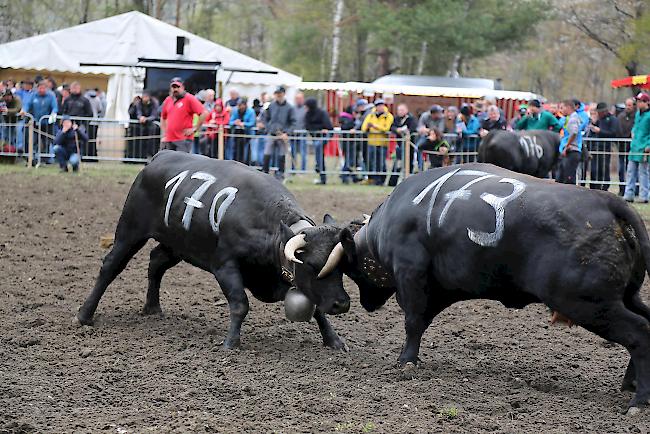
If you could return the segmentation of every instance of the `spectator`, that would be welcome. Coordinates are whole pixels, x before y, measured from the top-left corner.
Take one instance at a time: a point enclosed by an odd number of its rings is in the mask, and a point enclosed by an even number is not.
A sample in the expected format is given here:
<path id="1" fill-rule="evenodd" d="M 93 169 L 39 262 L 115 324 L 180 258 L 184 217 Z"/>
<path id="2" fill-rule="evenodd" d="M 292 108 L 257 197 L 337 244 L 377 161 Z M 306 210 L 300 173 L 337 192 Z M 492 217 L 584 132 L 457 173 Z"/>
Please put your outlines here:
<path id="1" fill-rule="evenodd" d="M 205 132 L 204 134 L 200 135 L 197 152 L 203 155 L 213 158 L 218 157 L 218 146 L 217 141 L 220 127 L 227 128 L 231 115 L 231 113 L 225 109 L 223 101 L 221 98 L 217 98 L 214 102 L 212 109 L 208 114 L 204 122 Z M 226 155 L 228 151 L 228 142 L 226 145 Z M 204 108 L 206 107 L 204 103 Z"/>
<path id="2" fill-rule="evenodd" d="M 215 91 L 212 89 L 208 89 L 204 91 L 204 96 L 205 100 L 204 103 L 204 107 L 208 113 L 212 112 L 215 107 L 216 102 L 215 99 Z"/>
<path id="3" fill-rule="evenodd" d="M 294 99 L 294 109 L 296 121 L 295 131 L 290 141 L 292 162 L 292 170 L 296 170 L 297 154 L 300 153 L 301 159 L 300 170 L 305 171 L 308 156 L 306 134 L 304 130 L 308 129 L 305 124 L 305 119 L 307 108 L 305 105 L 305 100 L 303 92 L 298 92 Z"/>
<path id="4" fill-rule="evenodd" d="M 421 149 L 426 156 L 428 161 L 430 162 L 430 168 L 434 168 L 446 166 L 449 160 L 448 154 L 450 147 L 448 143 L 444 138 L 442 132 L 434 128 L 430 130 L 426 140 L 422 145 Z"/>
<path id="5" fill-rule="evenodd" d="M 63 84 L 61 87 L 61 98 L 62 102 L 66 102 L 65 101 L 70 95 L 70 86 L 67 84 Z"/>
<path id="6" fill-rule="evenodd" d="M 90 89 L 85 93 L 84 97 L 89 101 L 92 111 L 92 117 L 97 118 L 101 118 L 105 117 L 104 109 L 102 101 L 98 97 L 97 93 L 94 89 Z M 63 100 L 65 101 L 67 98 L 64 97 Z"/>
<path id="7" fill-rule="evenodd" d="M 620 131 L 619 138 L 631 139 L 631 133 L 634 123 L 636 112 L 635 101 L 632 97 L 625 101 L 624 109 L 618 116 Z M 619 196 L 623 196 L 625 191 L 626 170 L 627 168 L 628 155 L 630 151 L 630 142 L 627 140 L 622 140 L 618 142 L 618 150 L 619 154 L 618 159 L 619 194 Z"/>
<path id="8" fill-rule="evenodd" d="M 635 98 L 638 111 L 636 112 L 634 125 L 632 131 L 632 140 L 630 146 L 630 154 L 628 162 L 627 175 L 627 180 L 624 199 L 629 202 L 634 201 L 636 183 L 638 178 L 640 186 L 640 190 L 639 195 L 642 203 L 648 203 L 649 189 L 650 187 L 648 153 L 650 153 L 650 113 L 649 109 L 650 97 L 647 93 L 640 92 Z"/>
<path id="9" fill-rule="evenodd" d="M 590 189 L 609 190 L 611 157 L 611 141 L 605 140 L 592 142 L 589 150 L 592 157 L 590 162 L 591 178 Z M 619 126 L 618 119 L 611 114 L 606 103 L 601 102 L 596 105 L 597 119 L 595 123 L 591 123 L 588 127 L 591 137 L 606 139 L 613 139 L 619 135 Z M 596 181 L 599 183 L 592 183 Z"/>
<path id="10" fill-rule="evenodd" d="M 393 115 L 389 113 L 383 100 L 379 99 L 374 102 L 375 109 L 365 117 L 361 130 L 368 133 L 368 172 L 386 172 L 386 156 L 389 145 L 389 138 L 388 134 L 393 123 Z M 369 182 L 378 185 L 383 185 L 385 175 L 378 173 L 369 176 Z"/>
<path id="11" fill-rule="evenodd" d="M 265 144 L 263 162 L 263 171 L 269 174 L 271 158 L 274 154 L 278 156 L 276 178 L 284 181 L 285 165 L 285 157 L 287 150 L 289 138 L 289 134 L 295 129 L 296 121 L 294 109 L 286 100 L 286 91 L 284 87 L 280 86 L 274 92 L 275 99 L 263 113 L 263 121 L 268 137 Z"/>
<path id="12" fill-rule="evenodd" d="M 524 116 L 516 123 L 515 128 L 517 130 L 552 130 L 557 132 L 560 130 L 561 126 L 557 119 L 549 112 L 542 109 L 540 101 L 536 99 L 532 99 L 527 106 L 528 114 Z"/>
<path id="13" fill-rule="evenodd" d="M 408 152 L 411 152 L 409 156 L 411 173 L 414 166 L 414 147 L 411 141 L 411 136 L 418 131 L 418 121 L 413 114 L 410 113 L 407 104 L 399 104 L 397 107 L 397 115 L 394 119 L 391 130 L 398 138 L 398 144 L 396 150 L 396 161 L 400 162 L 393 170 L 401 170 L 401 163 L 405 151 L 403 146 L 408 140 L 409 144 Z M 398 176 L 392 175 L 388 185 L 396 185 Z M 417 161 L 419 164 L 421 159 L 421 154 L 418 152 Z M 420 118 L 426 114 L 426 111 Z M 443 118 L 439 119 L 444 122 Z"/>
<path id="14" fill-rule="evenodd" d="M 66 98 L 62 108 L 62 114 L 71 116 L 72 117 L 82 117 L 89 118 L 93 117 L 93 110 L 89 100 L 81 94 L 81 85 L 77 82 L 72 82 L 70 85 L 70 96 Z"/>
<path id="15" fill-rule="evenodd" d="M 455 133 L 456 120 L 458 116 L 459 112 L 457 106 L 449 106 L 446 110 L 445 122 L 444 129 L 440 131 L 444 133 Z"/>
<path id="16" fill-rule="evenodd" d="M 575 111 L 575 106 L 572 100 L 566 100 L 561 103 L 560 109 L 564 117 L 564 122 L 562 128 L 563 133 L 559 148 L 560 158 L 557 177 L 557 181 L 561 183 L 572 184 L 576 184 L 576 170 L 581 159 L 582 143 L 581 127 L 582 121 L 579 114 Z"/>
<path id="17" fill-rule="evenodd" d="M 88 140 L 87 135 L 80 129 L 76 123 L 73 122 L 67 114 L 62 117 L 62 128 L 58 133 L 54 141 L 54 146 L 53 151 L 56 159 L 62 172 L 68 172 L 68 163 L 72 166 L 73 172 L 78 172 L 81 156 L 80 151 Z"/>
<path id="18" fill-rule="evenodd" d="M 477 118 L 472 115 L 470 106 L 466 104 L 463 104 L 458 115 L 456 123 L 456 132 L 458 136 L 457 140 L 460 144 L 460 149 L 463 154 L 456 156 L 456 163 L 463 163 L 473 161 L 475 158 L 469 155 L 469 153 L 476 152 L 479 141 L 476 136 L 479 132 L 480 124 Z"/>
<path id="19" fill-rule="evenodd" d="M 517 124 L 521 121 L 527 116 L 528 112 L 528 105 L 526 104 L 521 104 L 517 109 L 517 110 L 514 115 L 509 124 L 509 130 L 516 130 L 517 128 Z"/>
<path id="20" fill-rule="evenodd" d="M 162 135 L 161 148 L 190 153 L 193 142 L 193 136 L 200 128 L 208 114 L 200 102 L 192 95 L 186 91 L 182 79 L 177 76 L 170 81 L 170 95 L 164 100 L 161 115 L 161 131 Z M 197 114 L 198 118 L 195 126 L 193 126 L 193 114 Z"/>
<path id="21" fill-rule="evenodd" d="M 158 100 L 151 96 L 150 92 L 144 90 L 141 98 L 136 104 L 136 117 L 138 121 L 138 135 L 146 137 L 142 142 L 142 147 L 140 151 L 141 158 L 145 158 L 153 156 L 157 151 L 156 141 L 153 137 L 158 134 L 158 128 L 155 122 L 158 118 L 159 106 Z M 98 101 L 100 99 L 96 97 Z"/>
<path id="22" fill-rule="evenodd" d="M 443 108 L 439 105 L 435 104 L 431 106 L 429 111 L 425 111 L 420 117 L 417 124 L 417 131 L 419 135 L 416 146 L 423 142 L 427 139 L 430 129 L 435 128 L 443 132 L 445 128 L 445 120 L 443 114 Z"/>
<path id="23" fill-rule="evenodd" d="M 260 113 L 262 109 L 262 105 L 260 101 L 260 99 L 256 98 L 253 101 L 252 109 L 254 110 L 256 117 L 259 116 Z"/>
<path id="24" fill-rule="evenodd" d="M 495 105 L 490 105 L 487 109 L 487 117 L 481 122 L 480 137 L 483 137 L 493 130 L 506 130 L 507 126 L 505 119 L 501 115 L 499 108 Z"/>
<path id="25" fill-rule="evenodd" d="M 229 90 L 229 98 L 226 102 L 226 109 L 230 111 L 235 109 L 238 104 L 239 98 L 239 93 L 237 89 L 233 88 Z"/>
<path id="26" fill-rule="evenodd" d="M 33 82 L 29 79 L 24 79 L 19 85 L 14 94 L 19 97 L 23 106 L 25 106 L 27 102 L 31 97 L 33 89 Z M 16 144 L 17 152 L 22 153 L 25 148 L 25 137 L 24 130 L 25 120 L 19 116 L 17 123 L 16 130 Z"/>
<path id="27" fill-rule="evenodd" d="M 34 131 L 34 158 L 32 163 L 35 167 L 40 165 L 40 148 L 49 149 L 49 143 L 46 135 L 38 134 L 43 131 L 54 136 L 54 124 L 58 110 L 56 98 L 53 92 L 49 90 L 47 83 L 44 81 L 39 81 L 36 92 L 32 94 L 27 103 L 23 103 L 23 108 L 20 114 L 29 113 L 33 118 L 35 123 L 35 127 L 42 131 Z"/>
<path id="28" fill-rule="evenodd" d="M 342 171 L 341 178 L 342 182 L 348 184 L 351 179 L 350 171 L 355 167 L 354 160 L 355 155 L 354 148 L 351 144 L 351 141 L 354 135 L 350 131 L 354 129 L 355 119 L 353 106 L 347 106 L 339 115 L 339 119 L 338 119 L 341 131 L 339 145 L 339 149 L 342 154 L 344 161 L 341 170 Z"/>
<path id="29" fill-rule="evenodd" d="M 355 121 L 354 130 L 361 130 L 365 117 L 369 115 L 372 111 L 374 107 L 373 105 L 368 103 L 368 100 L 361 98 L 356 101 L 355 106 Z"/>
<path id="30" fill-rule="evenodd" d="M 252 130 L 256 123 L 256 118 L 254 110 L 247 105 L 248 99 L 245 97 L 241 97 L 238 102 L 237 109 L 230 113 L 229 125 L 231 126 L 231 133 L 237 134 L 237 137 L 231 137 L 231 159 L 235 159 L 243 163 L 249 164 L 252 157 L 253 157 L 249 151 L 251 141 L 250 136 L 253 132 Z M 257 155 L 257 150 L 255 150 L 256 154 L 253 159 L 256 161 L 261 160 L 263 156 Z"/>
<path id="31" fill-rule="evenodd" d="M 9 125 L 4 125 L 1 132 L 3 140 L 12 147 L 14 151 L 17 150 L 17 140 L 19 116 L 18 116 L 22 109 L 22 104 L 20 98 L 16 95 L 15 95 L 7 88 L 4 93 L 0 102 L 0 118 L 2 122 Z"/>
<path id="32" fill-rule="evenodd" d="M 324 153 L 324 148 L 328 138 L 328 134 L 333 128 L 329 115 L 322 109 L 317 106 L 317 102 L 315 98 L 308 98 L 305 103 L 306 109 L 304 119 L 305 128 L 309 133 L 311 137 L 314 149 L 315 161 L 315 171 L 320 174 L 319 179 L 314 180 L 314 184 L 326 184 L 325 164 Z"/>
<path id="33" fill-rule="evenodd" d="M 15 93 L 16 89 L 16 84 L 13 78 L 10 78 L 6 80 L 5 83 L 6 90 L 10 91 L 11 93 Z"/>
<path id="34" fill-rule="evenodd" d="M 45 80 L 48 86 L 49 90 L 50 90 L 55 94 L 57 101 L 57 105 L 60 109 L 61 108 L 63 107 L 63 103 L 62 94 L 57 90 L 57 86 L 56 82 L 52 77 L 48 76 L 47 77 L 43 79 Z"/>

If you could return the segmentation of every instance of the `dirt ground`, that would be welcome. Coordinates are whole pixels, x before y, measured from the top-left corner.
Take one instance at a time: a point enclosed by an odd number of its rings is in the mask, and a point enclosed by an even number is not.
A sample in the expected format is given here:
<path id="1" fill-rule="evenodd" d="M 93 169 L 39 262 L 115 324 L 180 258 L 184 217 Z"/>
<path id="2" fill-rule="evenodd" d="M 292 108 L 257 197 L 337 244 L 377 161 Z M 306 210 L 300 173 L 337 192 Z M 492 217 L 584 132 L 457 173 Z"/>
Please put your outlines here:
<path id="1" fill-rule="evenodd" d="M 164 317 L 144 317 L 138 314 L 145 300 L 147 256 L 153 244 L 147 244 L 108 290 L 100 304 L 95 326 L 78 328 L 70 321 L 92 286 L 105 251 L 98 246 L 99 236 L 113 231 L 136 168 L 99 172 L 91 169 L 78 176 L 57 174 L 49 168 L 35 173 L 22 169 L 0 169 L 0 271 L 0 432 L 90 432 L 137 433 L 152 432 L 299 433 L 309 432 L 446 433 L 617 433 L 650 431 L 650 409 L 636 416 L 622 415 L 631 394 L 618 391 L 629 358 L 623 348 L 607 343 L 583 329 L 548 325 L 549 315 L 542 305 L 514 311 L 488 301 L 459 303 L 441 314 L 425 334 L 420 355 L 422 362 L 414 378 L 405 377 L 395 364 L 404 338 L 403 317 L 394 299 L 380 312 L 368 313 L 359 306 L 357 288 L 348 280 L 345 285 L 354 301 L 350 312 L 331 321 L 350 348 L 349 354 L 324 349 L 315 323 L 290 323 L 284 318 L 281 304 L 265 304 L 251 298 L 251 311 L 243 328 L 241 351 L 225 351 L 220 345 L 228 324 L 228 307 L 212 276 L 184 263 L 167 272 L 160 292 Z M 302 206 L 318 219 L 327 211 L 343 221 L 372 210 L 387 194 L 380 188 L 298 186 L 293 187 Z"/>

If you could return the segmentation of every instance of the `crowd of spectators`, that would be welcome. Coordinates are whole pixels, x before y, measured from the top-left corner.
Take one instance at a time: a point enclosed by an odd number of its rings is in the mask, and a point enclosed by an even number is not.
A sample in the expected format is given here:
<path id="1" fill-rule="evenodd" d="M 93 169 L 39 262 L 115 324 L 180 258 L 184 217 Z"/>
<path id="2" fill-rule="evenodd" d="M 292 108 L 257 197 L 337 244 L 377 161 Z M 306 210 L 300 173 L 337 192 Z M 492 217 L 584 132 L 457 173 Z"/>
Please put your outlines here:
<path id="1" fill-rule="evenodd" d="M 272 96 L 265 93 L 251 102 L 234 88 L 229 91 L 227 101 L 217 97 L 213 89 L 203 90 L 194 95 L 185 91 L 183 80 L 175 77 L 170 83 L 170 95 L 161 103 L 147 91 L 135 97 L 128 111 L 131 119 L 125 156 L 136 159 L 149 158 L 163 147 L 217 157 L 219 127 L 225 130 L 224 158 L 260 167 L 267 173 L 274 167 L 277 178 L 284 178 L 287 154 L 293 171 L 308 172 L 309 155 L 313 153 L 313 169 L 318 175 L 314 183 L 326 184 L 325 147 L 336 132 L 343 181 L 383 185 L 389 172 L 400 172 L 407 142 L 411 171 L 473 161 L 481 138 L 493 130 L 549 130 L 561 133 L 560 159 L 555 178 L 560 182 L 576 183 L 590 173 L 590 188 L 608 190 L 610 185 L 612 143 L 616 143 L 619 152 L 618 161 L 619 194 L 631 201 L 637 193 L 643 203 L 648 201 L 650 177 L 647 154 L 650 150 L 650 130 L 647 112 L 648 96 L 645 92 L 614 107 L 604 103 L 586 104 L 576 99 L 563 101 L 556 107 L 546 107 L 537 99 L 520 106 L 512 119 L 508 119 L 495 100 L 487 99 L 458 107 L 435 104 L 422 113 L 412 113 L 406 104 L 398 104 L 392 114 L 385 101 L 360 98 L 338 114 L 328 113 L 312 98 L 307 98 L 299 91 L 289 103 L 284 87 L 278 87 Z M 39 128 L 54 138 L 43 146 L 35 147 L 34 164 L 40 163 L 39 149 L 48 149 L 60 162 L 63 148 L 68 162 L 75 159 L 70 136 L 74 131 L 75 147 L 86 157 L 95 155 L 96 125 L 88 120 L 106 116 L 106 99 L 101 89 L 88 89 L 84 94 L 78 82 L 58 86 L 50 76 L 15 83 L 12 79 L 0 83 L 0 139 L 4 150 L 25 151 L 24 115 L 31 114 Z M 56 115 L 70 115 L 72 124 L 67 128 L 56 122 Z M 641 185 L 639 193 L 629 186 L 638 180 Z M 354 172 L 366 172 L 368 176 L 357 176 Z M 392 175 L 389 184 L 396 183 L 397 177 Z M 589 146 L 582 146 L 587 137 Z M 392 159 L 393 168 L 386 167 Z"/>

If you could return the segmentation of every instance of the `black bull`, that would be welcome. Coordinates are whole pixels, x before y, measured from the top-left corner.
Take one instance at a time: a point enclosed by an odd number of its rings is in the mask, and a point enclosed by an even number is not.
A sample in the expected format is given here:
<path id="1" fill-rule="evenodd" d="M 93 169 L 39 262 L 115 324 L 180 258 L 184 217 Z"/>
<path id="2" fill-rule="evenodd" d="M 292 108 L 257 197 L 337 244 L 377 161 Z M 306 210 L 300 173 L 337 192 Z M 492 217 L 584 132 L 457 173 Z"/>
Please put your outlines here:
<path id="1" fill-rule="evenodd" d="M 421 336 L 437 314 L 454 303 L 471 299 L 491 299 L 513 308 L 521 308 L 531 303 L 543 303 L 576 324 L 626 348 L 632 356 L 623 381 L 623 388 L 638 391 L 630 405 L 645 404 L 650 398 L 650 309 L 640 300 L 639 291 L 650 264 L 650 244 L 645 226 L 637 213 L 612 194 L 541 180 L 487 164 L 476 163 L 432 170 L 410 177 L 398 186 L 386 201 L 375 210 L 368 223 L 355 233 L 354 224 L 341 233 L 341 242 L 332 252 L 326 271 L 337 265 L 359 285 L 361 305 L 370 311 L 380 308 L 394 293 L 405 314 L 406 340 L 399 358 L 400 364 L 417 363 Z"/>
<path id="2" fill-rule="evenodd" d="M 160 243 L 151 251 L 148 275 L 149 283 L 143 314 L 160 313 L 159 290 L 163 273 L 183 260 L 214 275 L 228 301 L 230 312 L 230 326 L 224 345 L 230 349 L 240 344 L 240 328 L 249 308 L 245 287 L 257 298 L 265 302 L 282 301 L 291 285 L 295 285 L 317 306 L 314 315 L 326 345 L 338 349 L 346 349 L 345 344 L 332 328 L 325 315 L 343 313 L 349 309 L 349 298 L 342 285 L 342 272 L 318 280 L 317 275 L 339 238 L 340 229 L 331 224 L 316 226 L 297 203 L 293 195 L 280 183 L 269 176 L 236 162 L 222 161 L 170 151 L 161 151 L 138 175 L 130 190 L 116 229 L 114 247 L 105 258 L 94 288 L 76 315 L 81 324 L 90 324 L 100 299 L 107 287 L 151 237 Z"/>
<path id="3" fill-rule="evenodd" d="M 514 132 L 499 130 L 493 130 L 483 138 L 478 151 L 478 162 L 485 163 L 491 163 L 503 168 L 517 172 L 543 178 L 547 177 L 556 164 L 559 156 L 559 148 L 560 138 L 558 134 L 550 131 L 539 130 Z"/>

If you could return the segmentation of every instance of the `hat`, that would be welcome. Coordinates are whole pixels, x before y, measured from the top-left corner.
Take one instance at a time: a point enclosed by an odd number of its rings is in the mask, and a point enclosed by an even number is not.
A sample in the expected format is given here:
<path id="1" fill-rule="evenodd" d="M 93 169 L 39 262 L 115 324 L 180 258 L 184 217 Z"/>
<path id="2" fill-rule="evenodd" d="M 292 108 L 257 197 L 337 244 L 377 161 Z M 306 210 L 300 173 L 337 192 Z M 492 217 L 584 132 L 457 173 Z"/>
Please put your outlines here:
<path id="1" fill-rule="evenodd" d="M 175 85 L 182 86 L 183 84 L 183 79 L 179 77 L 175 77 L 170 80 L 170 86 Z"/>
<path id="2" fill-rule="evenodd" d="M 248 98 L 244 96 L 237 99 L 237 105 L 244 104 L 246 104 L 246 106 L 248 102 Z"/>
<path id="3" fill-rule="evenodd" d="M 541 103 L 538 99 L 534 99 L 530 101 L 529 102 L 528 106 L 539 108 L 541 108 Z"/>
<path id="4" fill-rule="evenodd" d="M 528 105 L 526 104 L 522 104 L 520 105 L 518 110 L 520 111 L 524 111 L 528 109 Z"/>
<path id="5" fill-rule="evenodd" d="M 471 114 L 471 110 L 469 105 L 465 104 L 463 104 L 460 110 L 460 113 L 465 116 L 469 116 Z"/>
<path id="6" fill-rule="evenodd" d="M 431 106 L 430 111 L 432 113 L 436 112 L 441 113 L 443 112 L 443 108 L 439 105 L 435 104 Z"/>
<path id="7" fill-rule="evenodd" d="M 364 107 L 368 105 L 368 100 L 366 99 L 360 98 L 356 100 L 355 107 L 359 107 L 363 106 Z"/>
<path id="8" fill-rule="evenodd" d="M 609 109 L 608 105 L 604 102 L 599 102 L 596 107 L 596 111 L 599 112 L 608 112 L 609 110 Z"/>
<path id="9" fill-rule="evenodd" d="M 385 105 L 385 101 L 382 99 L 378 99 L 374 101 L 374 106 L 383 105 Z"/>
<path id="10" fill-rule="evenodd" d="M 279 86 L 275 89 L 274 94 L 282 93 L 286 93 L 286 90 L 284 86 Z"/>
<path id="11" fill-rule="evenodd" d="M 635 100 L 640 101 L 647 102 L 645 103 L 650 102 L 650 95 L 644 92 L 640 92 L 637 96 L 636 94 Z"/>
<path id="12" fill-rule="evenodd" d="M 61 117 L 61 121 L 71 120 L 70 116 L 68 115 L 64 115 Z"/>

